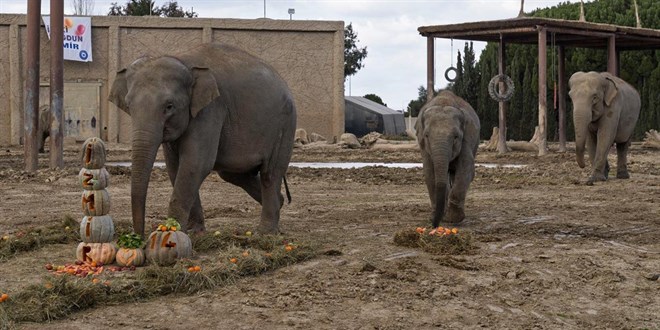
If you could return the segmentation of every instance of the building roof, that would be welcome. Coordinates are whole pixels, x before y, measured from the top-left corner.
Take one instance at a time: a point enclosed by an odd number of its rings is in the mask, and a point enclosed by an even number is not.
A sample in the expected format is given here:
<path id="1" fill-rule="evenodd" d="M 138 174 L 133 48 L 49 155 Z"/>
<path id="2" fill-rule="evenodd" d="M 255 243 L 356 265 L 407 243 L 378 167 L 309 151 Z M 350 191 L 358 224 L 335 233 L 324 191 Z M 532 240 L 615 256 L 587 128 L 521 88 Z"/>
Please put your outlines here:
<path id="1" fill-rule="evenodd" d="M 374 112 L 378 114 L 385 115 L 402 114 L 395 110 L 389 108 L 378 103 L 363 97 L 353 96 L 345 96 L 345 100 L 352 103 L 362 107 L 369 111 Z"/>
<path id="2" fill-rule="evenodd" d="M 577 21 L 546 18 L 519 17 L 510 19 L 452 24 L 443 25 L 423 26 L 418 28 L 419 33 L 424 37 L 447 38 L 476 41 L 499 42 L 501 36 L 506 43 L 538 44 L 538 31 L 544 27 L 549 33 L 554 33 L 555 44 L 571 47 L 607 48 L 608 37 L 616 36 L 616 48 L 622 50 L 660 49 L 660 30 L 641 28 Z M 551 43 L 551 37 L 548 37 L 548 42 Z"/>

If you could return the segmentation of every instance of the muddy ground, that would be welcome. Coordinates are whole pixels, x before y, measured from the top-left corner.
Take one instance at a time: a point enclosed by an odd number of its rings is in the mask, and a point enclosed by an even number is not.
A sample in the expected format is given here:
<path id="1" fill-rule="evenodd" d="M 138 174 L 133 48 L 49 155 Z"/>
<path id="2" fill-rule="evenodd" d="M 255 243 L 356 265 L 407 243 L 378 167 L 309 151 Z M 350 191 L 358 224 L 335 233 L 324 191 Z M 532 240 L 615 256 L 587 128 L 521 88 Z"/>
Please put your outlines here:
<path id="1" fill-rule="evenodd" d="M 320 242 L 320 254 L 317 258 L 193 296 L 172 295 L 144 302 L 92 308 L 48 324 L 20 324 L 24 329 L 114 329 L 118 328 L 155 329 L 378 329 L 482 328 L 503 329 L 660 329 L 660 192 L 660 153 L 634 145 L 629 157 L 631 180 L 612 179 L 589 187 L 583 184 L 588 172 L 577 167 L 572 151 L 539 157 L 534 153 L 510 153 L 499 157 L 495 152 L 479 152 L 478 163 L 517 164 L 525 168 L 478 168 L 466 202 L 466 220 L 458 229 L 472 234 L 478 248 L 472 255 L 434 255 L 392 244 L 395 232 L 429 224 L 430 207 L 421 169 L 362 168 L 358 169 L 291 169 L 287 177 L 294 201 L 282 209 L 281 228 L 284 232 Z M 0 149 L 0 234 L 9 234 L 62 219 L 66 215 L 82 219 L 79 207 L 81 191 L 77 182 L 77 145 L 66 148 L 66 169 L 56 171 L 42 170 L 33 175 L 24 174 L 21 148 Z M 256 226 L 261 207 L 239 189 L 211 175 L 201 189 L 208 231 L 228 223 Z M 27 252 L 0 264 L 0 290 L 11 292 L 40 278 L 45 262 L 61 263 L 74 260 L 75 243 Z M 422 162 L 417 151 L 348 150 L 332 148 L 296 149 L 292 161 L 345 161 Z M 116 221 L 130 221 L 130 170 L 110 166 L 112 178 L 109 190 L 113 203 L 111 214 Z M 149 190 L 147 213 L 154 221 L 165 216 L 171 187 L 164 170 L 155 170 Z M 129 146 L 109 144 L 109 161 L 130 161 Z M 47 154 L 40 158 L 41 168 L 48 166 Z M 615 153 L 610 153 L 610 163 L 615 164 Z"/>

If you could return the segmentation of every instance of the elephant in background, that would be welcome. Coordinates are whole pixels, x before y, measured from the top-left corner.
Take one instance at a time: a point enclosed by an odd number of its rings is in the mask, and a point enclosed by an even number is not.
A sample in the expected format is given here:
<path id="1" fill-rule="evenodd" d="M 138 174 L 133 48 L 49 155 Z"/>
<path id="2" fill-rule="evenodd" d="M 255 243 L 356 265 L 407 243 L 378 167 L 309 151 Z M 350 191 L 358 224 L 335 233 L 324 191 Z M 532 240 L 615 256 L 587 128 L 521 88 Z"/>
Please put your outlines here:
<path id="1" fill-rule="evenodd" d="M 584 156 L 585 144 L 592 166 L 592 173 L 587 182 L 588 186 L 597 181 L 604 181 L 608 179 L 609 165 L 607 159 L 608 152 L 613 143 L 616 143 L 617 155 L 617 178 L 624 179 L 630 178 L 627 168 L 627 155 L 631 139 L 640 111 L 641 103 L 639 94 L 636 89 L 623 80 L 606 72 L 576 72 L 570 77 L 569 84 L 570 90 L 569 94 L 573 104 L 573 115 L 575 131 L 577 163 L 581 168 L 585 167 Z"/>
<path id="2" fill-rule="evenodd" d="M 241 50 L 226 45 L 204 44 L 176 56 L 144 57 L 133 62 L 129 67 L 118 72 L 108 99 L 132 117 L 132 147 L 131 202 L 133 226 L 136 233 L 144 235 L 145 207 L 148 184 L 158 149 L 162 142 L 168 172 L 173 188 L 167 216 L 176 218 L 185 230 L 196 232 L 205 230 L 202 206 L 200 202 L 199 189 L 203 181 L 211 171 L 216 171 L 224 180 L 242 188 L 254 199 L 262 205 L 261 218 L 257 231 L 263 233 L 277 233 L 281 207 L 285 201 L 280 191 L 283 181 L 290 202 L 290 195 L 284 178 L 292 154 L 296 121 L 296 110 L 292 95 L 287 85 L 274 69 L 257 58 Z"/>
<path id="3" fill-rule="evenodd" d="M 464 205 L 467 192 L 475 172 L 475 159 L 479 143 L 480 121 L 475 111 L 466 101 L 449 91 L 442 91 L 424 106 L 420 111 L 415 128 L 423 162 L 423 168 L 425 180 L 433 210 L 432 224 L 435 228 L 443 221 L 450 223 L 459 223 L 465 218 Z"/>
<path id="4" fill-rule="evenodd" d="M 38 149 L 39 153 L 45 153 L 45 140 L 50 136 L 51 116 L 50 107 L 47 105 L 42 105 L 39 109 L 39 116 L 38 137 L 39 141 Z"/>

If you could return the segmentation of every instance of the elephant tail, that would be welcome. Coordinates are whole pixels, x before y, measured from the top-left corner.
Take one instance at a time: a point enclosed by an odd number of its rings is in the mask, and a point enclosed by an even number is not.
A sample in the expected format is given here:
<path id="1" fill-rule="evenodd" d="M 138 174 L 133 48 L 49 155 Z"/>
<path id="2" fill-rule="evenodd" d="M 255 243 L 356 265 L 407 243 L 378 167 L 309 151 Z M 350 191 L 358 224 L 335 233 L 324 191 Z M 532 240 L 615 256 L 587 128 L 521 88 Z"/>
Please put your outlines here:
<path id="1" fill-rule="evenodd" d="M 288 204 L 290 204 L 292 200 L 290 192 L 288 186 L 286 178 L 286 175 L 284 175 L 283 178 L 283 180 L 285 188 L 286 195 L 288 200 Z"/>

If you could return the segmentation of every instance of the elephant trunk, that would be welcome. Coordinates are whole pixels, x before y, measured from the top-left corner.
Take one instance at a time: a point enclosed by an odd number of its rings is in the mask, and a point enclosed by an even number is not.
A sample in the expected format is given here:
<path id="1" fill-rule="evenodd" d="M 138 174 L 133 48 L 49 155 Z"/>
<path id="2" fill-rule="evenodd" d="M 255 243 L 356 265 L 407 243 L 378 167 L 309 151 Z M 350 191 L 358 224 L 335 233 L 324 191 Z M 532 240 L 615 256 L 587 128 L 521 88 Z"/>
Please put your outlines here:
<path id="1" fill-rule="evenodd" d="M 158 148 L 162 140 L 162 136 L 157 134 L 138 130 L 134 130 L 132 142 L 132 158 L 131 181 L 131 202 L 133 226 L 134 231 L 144 237 L 145 211 L 146 198 L 149 181 Z"/>
<path id="2" fill-rule="evenodd" d="M 435 177 L 435 199 L 433 202 L 435 207 L 432 222 L 433 227 L 438 227 L 444 216 L 447 200 L 449 177 L 448 172 L 451 150 L 446 144 L 441 142 L 439 145 L 431 149 L 431 157 L 433 158 L 433 162 Z"/>
<path id="3" fill-rule="evenodd" d="M 574 122 L 575 130 L 576 152 L 576 160 L 580 168 L 584 168 L 585 166 L 584 156 L 586 139 L 589 132 L 589 124 L 591 123 L 592 117 L 591 108 L 584 106 L 580 107 L 576 106 L 574 109 Z"/>

